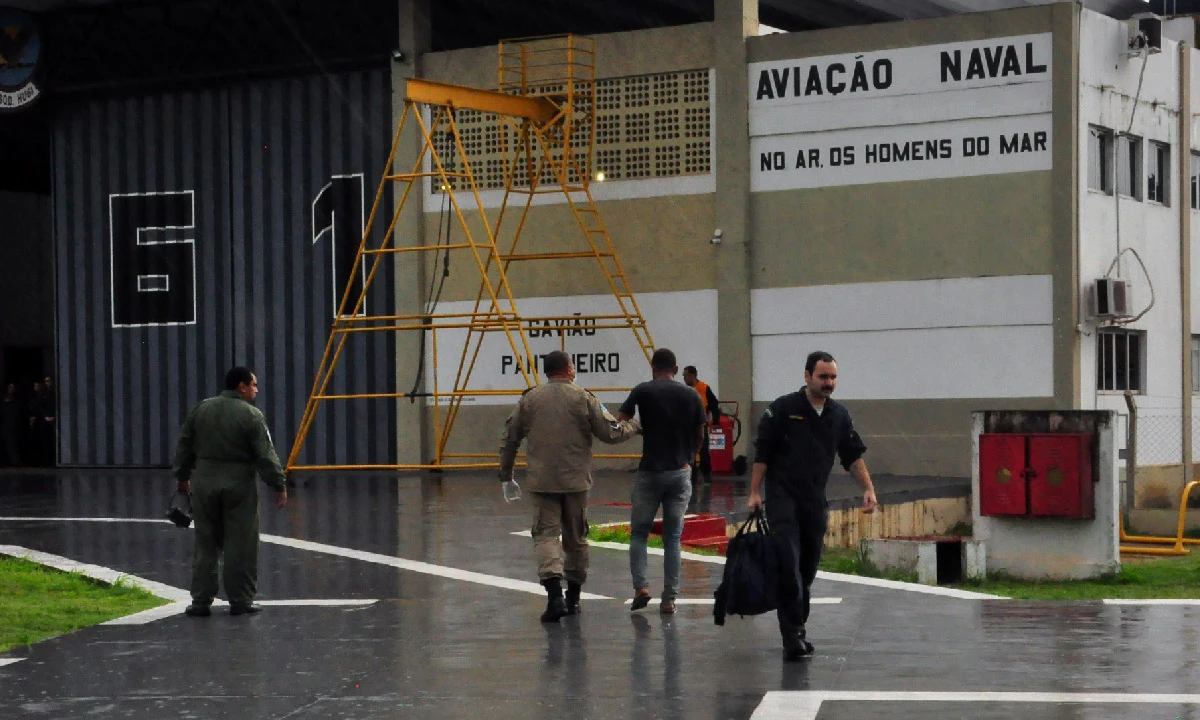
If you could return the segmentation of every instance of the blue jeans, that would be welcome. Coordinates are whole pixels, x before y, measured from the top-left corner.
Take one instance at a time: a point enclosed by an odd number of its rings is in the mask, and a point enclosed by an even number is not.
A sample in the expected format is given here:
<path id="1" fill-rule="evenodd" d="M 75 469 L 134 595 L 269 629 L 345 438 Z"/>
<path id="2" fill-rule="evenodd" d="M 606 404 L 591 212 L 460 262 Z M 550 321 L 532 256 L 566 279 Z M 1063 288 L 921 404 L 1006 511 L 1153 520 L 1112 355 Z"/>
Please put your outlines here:
<path id="1" fill-rule="evenodd" d="M 630 566 L 635 591 L 649 587 L 646 580 L 647 560 L 647 539 L 653 527 L 655 516 L 660 505 L 663 509 L 664 573 L 663 601 L 674 601 L 678 595 L 681 557 L 680 540 L 683 528 L 683 518 L 691 495 L 690 466 L 679 470 L 659 472 L 638 472 L 632 491 Z"/>

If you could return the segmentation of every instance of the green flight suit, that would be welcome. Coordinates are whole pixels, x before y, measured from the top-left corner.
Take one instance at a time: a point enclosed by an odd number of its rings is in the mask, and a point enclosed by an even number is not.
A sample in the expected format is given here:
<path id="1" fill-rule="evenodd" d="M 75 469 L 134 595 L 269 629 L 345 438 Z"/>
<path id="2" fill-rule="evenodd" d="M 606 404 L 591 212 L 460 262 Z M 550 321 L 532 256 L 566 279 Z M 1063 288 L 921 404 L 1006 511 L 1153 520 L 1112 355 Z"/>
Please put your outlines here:
<path id="1" fill-rule="evenodd" d="M 256 592 L 259 533 L 256 475 L 278 492 L 286 489 L 285 475 L 273 446 L 263 413 L 233 390 L 225 390 L 218 396 L 206 399 L 192 409 L 181 427 L 174 460 L 174 473 L 177 481 L 190 481 L 195 537 L 191 591 L 195 605 L 210 605 L 218 591 L 218 561 L 224 553 L 224 586 L 230 604 L 251 604 Z"/>

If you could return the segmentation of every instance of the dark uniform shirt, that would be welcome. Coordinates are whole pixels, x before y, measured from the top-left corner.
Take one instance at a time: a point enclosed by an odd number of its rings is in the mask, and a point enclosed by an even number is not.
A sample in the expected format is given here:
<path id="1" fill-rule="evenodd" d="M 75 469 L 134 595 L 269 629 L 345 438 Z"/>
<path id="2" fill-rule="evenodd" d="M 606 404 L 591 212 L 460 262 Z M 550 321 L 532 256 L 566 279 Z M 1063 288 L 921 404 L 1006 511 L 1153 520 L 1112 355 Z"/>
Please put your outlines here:
<path id="1" fill-rule="evenodd" d="M 824 511 L 826 486 L 836 454 L 846 470 L 865 453 L 866 447 L 854 427 L 849 413 L 843 405 L 827 398 L 822 412 L 819 416 L 808 399 L 805 390 L 778 397 L 766 410 L 759 424 L 755 447 L 755 462 L 767 464 L 766 481 L 768 499 L 773 493 L 786 492 L 803 508 L 812 511 Z"/>
<path id="2" fill-rule="evenodd" d="M 635 386 L 621 407 L 619 412 L 631 417 L 637 412 L 640 417 L 643 434 L 643 449 L 638 469 L 645 472 L 679 471 L 695 459 L 697 451 L 697 429 L 706 423 L 703 405 L 697 392 L 684 384 L 671 380 L 659 379 L 643 382 Z"/>
<path id="3" fill-rule="evenodd" d="M 221 476 L 253 482 L 256 473 L 268 485 L 278 491 L 286 490 L 286 478 L 273 446 L 269 430 L 262 411 L 240 397 L 236 390 L 225 390 L 219 395 L 202 401 L 189 412 L 180 431 L 173 465 L 175 477 L 180 481 Z"/>

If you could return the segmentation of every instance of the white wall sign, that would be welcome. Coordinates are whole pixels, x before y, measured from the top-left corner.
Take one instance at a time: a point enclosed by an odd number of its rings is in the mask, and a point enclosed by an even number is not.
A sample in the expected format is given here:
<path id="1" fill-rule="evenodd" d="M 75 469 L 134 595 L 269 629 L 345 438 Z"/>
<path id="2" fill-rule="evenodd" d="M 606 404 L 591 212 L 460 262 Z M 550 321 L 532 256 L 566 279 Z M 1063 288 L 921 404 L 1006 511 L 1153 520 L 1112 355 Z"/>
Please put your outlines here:
<path id="1" fill-rule="evenodd" d="M 751 191 L 758 191 L 862 184 L 1045 170 L 1051 169 L 1051 114 L 966 120 L 938 123 L 862 128 L 852 130 L 757 137 L 750 139 L 753 164 Z"/>
<path id="2" fill-rule="evenodd" d="M 537 365 L 541 379 L 540 356 L 562 348 L 573 356 L 577 373 L 576 383 L 587 388 L 629 388 L 650 378 L 649 365 L 631 330 L 594 328 L 583 319 L 547 322 L 545 327 L 527 332 L 531 358 L 515 355 L 504 332 L 489 332 L 485 338 L 468 387 L 473 390 L 526 389 L 519 365 Z M 656 346 L 674 350 L 681 368 L 695 364 L 701 378 L 717 389 L 716 290 L 637 294 L 636 298 Z M 616 299 L 610 295 L 518 298 L 515 305 L 523 317 L 570 317 L 578 315 L 614 314 L 619 312 Z M 443 392 L 452 390 L 467 330 L 449 329 L 438 331 L 438 389 Z M 465 401 L 472 404 L 514 405 L 516 396 L 472 396 Z M 472 312 L 473 301 L 440 303 L 438 314 Z M 627 394 L 624 390 L 596 393 L 614 411 Z M 434 390 L 431 378 L 426 382 L 426 391 Z"/>
<path id="3" fill-rule="evenodd" d="M 984 40 L 792 60 L 753 63 L 749 66 L 752 191 L 901 181 L 1050 169 L 1052 34 L 1045 33 Z"/>
<path id="4" fill-rule="evenodd" d="M 1052 34 L 1044 33 L 958 43 L 912 47 L 874 52 L 826 56 L 791 60 L 750 63 L 750 111 L 778 105 L 799 105 L 870 97 L 919 95 L 935 92 L 1050 81 Z"/>

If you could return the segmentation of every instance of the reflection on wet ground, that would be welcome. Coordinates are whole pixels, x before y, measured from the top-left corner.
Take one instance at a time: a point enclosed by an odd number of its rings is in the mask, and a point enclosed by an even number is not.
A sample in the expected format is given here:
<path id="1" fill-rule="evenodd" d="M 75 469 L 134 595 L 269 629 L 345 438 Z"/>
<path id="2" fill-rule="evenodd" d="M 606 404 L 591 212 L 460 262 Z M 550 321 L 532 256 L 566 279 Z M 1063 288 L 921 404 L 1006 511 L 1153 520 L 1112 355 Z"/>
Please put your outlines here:
<path id="1" fill-rule="evenodd" d="M 452 472 L 426 475 L 300 475 L 285 511 L 262 510 L 262 532 L 281 539 L 261 546 L 259 589 L 263 600 L 359 598 L 379 601 L 359 607 L 269 607 L 261 616 L 233 618 L 221 612 L 203 621 L 176 615 L 142 625 L 91 628 L 8 654 L 22 661 L 0 668 L 0 717 L 66 717 L 457 718 L 486 714 L 488 718 L 750 718 L 769 692 L 841 691 L 930 692 L 1189 693 L 1200 678 L 1200 608 L 1116 606 L 1102 604 L 963 600 L 818 579 L 814 594 L 842 602 L 815 606 L 809 632 L 818 654 L 804 663 L 781 663 L 774 617 L 731 618 L 725 627 L 714 626 L 709 605 L 681 605 L 673 618 L 650 610 L 632 615 L 624 601 L 631 594 L 627 556 L 620 551 L 593 548 L 588 592 L 609 598 L 585 601 L 583 615 L 548 626 L 537 621 L 544 599 L 510 581 L 537 582 L 530 540 L 514 534 L 531 525 L 528 502 L 505 504 L 489 475 Z M 0 474 L 0 545 L 16 545 L 112 568 L 182 589 L 188 584 L 192 532 L 163 523 L 84 522 L 87 517 L 160 519 L 172 488 L 165 472 L 65 471 L 51 474 Z M 1200 717 L 1200 705 L 1033 702 L 935 702 L 856 699 L 824 702 L 815 716 L 805 695 L 782 695 L 783 714 L 763 715 L 775 718 L 1049 718 Z M 627 520 L 631 474 L 614 472 L 598 476 L 589 517 L 593 523 Z M 745 478 L 717 479 L 696 489 L 691 510 L 723 513 L 733 522 L 744 515 Z M 710 599 L 723 569 L 718 563 L 684 563 L 682 596 Z M 962 482 L 880 478 L 881 494 L 957 493 Z M 835 478 L 830 496 L 853 501 L 854 484 Z M 651 557 L 651 587 L 661 587 L 661 559 Z M 299 540 L 341 550 L 315 552 Z"/>

